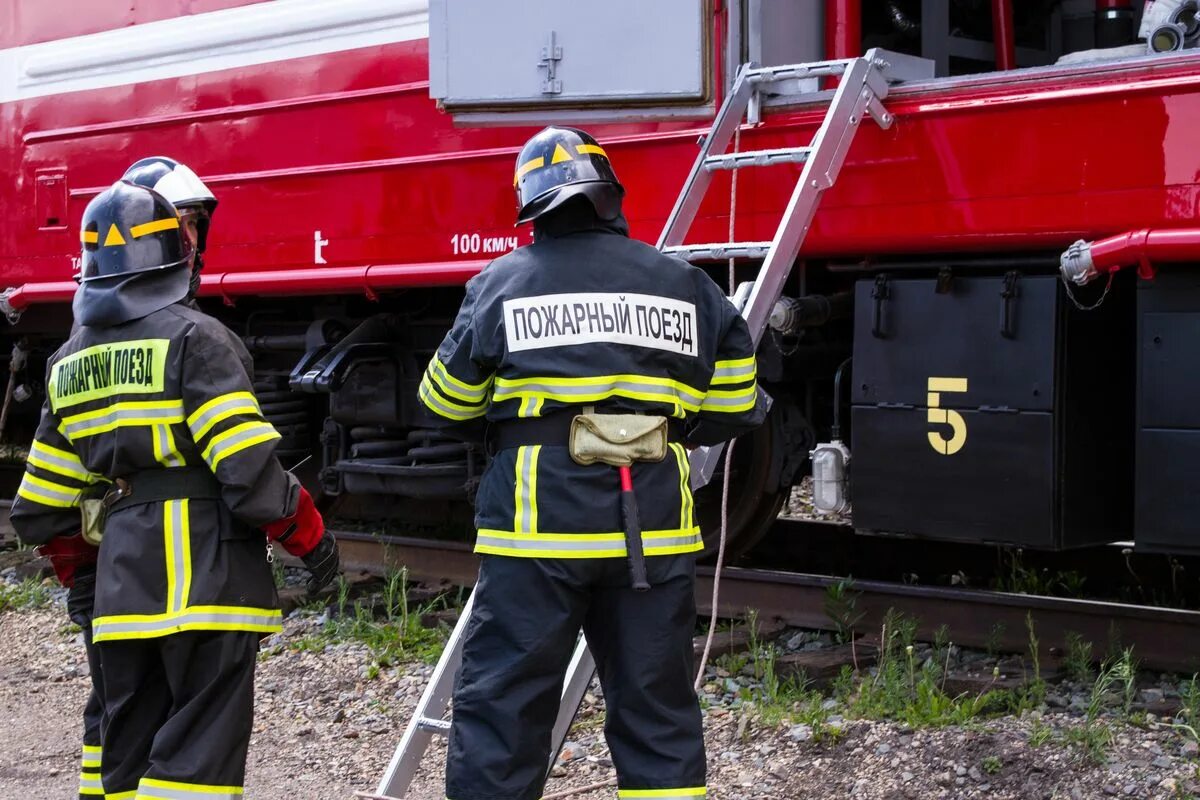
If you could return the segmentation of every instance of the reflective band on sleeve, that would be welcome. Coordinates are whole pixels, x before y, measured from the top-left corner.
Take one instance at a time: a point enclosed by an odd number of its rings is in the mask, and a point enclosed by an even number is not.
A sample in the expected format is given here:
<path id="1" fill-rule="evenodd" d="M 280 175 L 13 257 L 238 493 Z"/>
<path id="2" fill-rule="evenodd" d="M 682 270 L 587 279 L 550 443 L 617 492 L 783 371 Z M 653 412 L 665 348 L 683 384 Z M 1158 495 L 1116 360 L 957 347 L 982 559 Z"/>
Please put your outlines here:
<path id="1" fill-rule="evenodd" d="M 167 593 L 168 612 L 178 614 L 186 608 L 192 576 L 190 542 L 189 501 L 185 499 L 166 501 L 163 506 L 164 548 L 166 559 Z"/>
<path id="2" fill-rule="evenodd" d="M 756 358 L 752 356 L 742 359 L 722 361 L 717 361 L 711 381 L 711 385 L 734 384 L 756 379 Z"/>
<path id="3" fill-rule="evenodd" d="M 514 500 L 515 513 L 514 522 L 514 530 L 521 534 L 537 534 L 537 463 L 541 445 L 523 446 L 517 449 Z"/>
<path id="4" fill-rule="evenodd" d="M 202 453 L 204 459 L 214 471 L 223 459 L 256 445 L 281 438 L 281 436 L 271 424 L 265 421 L 253 421 L 240 424 L 213 437 Z"/>
<path id="5" fill-rule="evenodd" d="M 486 404 L 476 408 L 464 406 L 451 402 L 440 396 L 434 388 L 426 375 L 419 388 L 419 398 L 429 409 L 440 416 L 455 421 L 464 421 L 477 418 L 486 414 L 487 408 Z"/>
<path id="6" fill-rule="evenodd" d="M 98 769 L 101 765 L 101 761 L 102 747 L 97 745 L 83 745 L 82 750 L 82 766 L 86 769 L 91 768 Z"/>
<path id="7" fill-rule="evenodd" d="M 87 483 L 97 483 L 102 478 L 87 471 L 80 459 L 76 454 L 50 446 L 38 441 L 34 441 L 29 451 L 28 462 L 44 470 Z"/>
<path id="8" fill-rule="evenodd" d="M 449 397 L 471 405 L 475 405 L 486 402 L 492 383 L 491 377 L 483 383 L 477 384 L 469 384 L 453 376 L 435 354 L 429 363 L 427 371 L 427 375 L 438 388 Z"/>
<path id="9" fill-rule="evenodd" d="M 753 383 L 744 388 L 735 390 L 711 390 L 704 399 L 701 411 L 710 412 L 736 413 L 750 410 L 755 407 L 757 399 L 757 384 Z"/>
<path id="10" fill-rule="evenodd" d="M 626 556 L 625 536 L 623 532 L 603 533 L 548 533 L 528 534 L 486 529 L 479 529 L 474 552 L 481 553 L 525 557 L 570 558 L 617 558 Z M 687 530 L 646 531 L 642 532 L 643 548 L 646 555 L 665 555 L 695 552 L 703 548 L 703 541 L 698 528 Z"/>
<path id="11" fill-rule="evenodd" d="M 80 773 L 79 782 L 79 794 L 92 796 L 103 797 L 104 793 L 101 776 L 100 772 L 89 772 L 85 771 Z"/>
<path id="12" fill-rule="evenodd" d="M 222 421 L 238 414 L 247 414 L 261 419 L 261 410 L 256 398 L 249 392 L 240 391 L 221 395 L 203 404 L 187 418 L 187 424 L 194 438 L 197 442 L 217 424 Z"/>
<path id="13" fill-rule="evenodd" d="M 687 788 L 618 790 L 618 796 L 621 800 L 641 798 L 652 798 L 656 800 L 693 800 L 706 797 L 706 787 L 687 787 Z"/>
<path id="14" fill-rule="evenodd" d="M 71 508 L 79 505 L 81 493 L 79 489 L 52 482 L 26 472 L 18 489 L 18 495 L 27 500 L 43 505 L 61 508 Z"/>
<path id="15" fill-rule="evenodd" d="M 195 606 L 178 613 L 168 613 L 153 615 L 123 615 L 99 617 L 93 621 L 93 641 L 154 638 L 189 630 L 220 630 L 262 632 L 271 633 L 281 631 L 281 612 L 277 609 L 246 608 L 231 606 Z"/>
<path id="16" fill-rule="evenodd" d="M 569 403 L 596 402 L 613 397 L 620 397 L 676 406 L 676 416 L 682 416 L 682 410 L 698 412 L 705 394 L 686 384 L 669 379 L 652 376 L 630 375 L 609 375 L 580 378 L 537 377 L 517 379 L 496 378 L 493 398 L 495 402 L 519 398 L 537 398 Z"/>
<path id="17" fill-rule="evenodd" d="M 73 442 L 78 439 L 108 432 L 121 427 L 164 425 L 180 423 L 184 421 L 182 400 L 168 400 L 166 401 L 131 401 L 116 403 L 104 408 L 63 418 L 60 429 L 66 437 Z"/>
<path id="18" fill-rule="evenodd" d="M 243 788 L 239 786 L 222 786 L 177 782 L 143 777 L 138 785 L 137 800 L 153 798 L 155 800 L 239 800 L 243 795 Z"/>

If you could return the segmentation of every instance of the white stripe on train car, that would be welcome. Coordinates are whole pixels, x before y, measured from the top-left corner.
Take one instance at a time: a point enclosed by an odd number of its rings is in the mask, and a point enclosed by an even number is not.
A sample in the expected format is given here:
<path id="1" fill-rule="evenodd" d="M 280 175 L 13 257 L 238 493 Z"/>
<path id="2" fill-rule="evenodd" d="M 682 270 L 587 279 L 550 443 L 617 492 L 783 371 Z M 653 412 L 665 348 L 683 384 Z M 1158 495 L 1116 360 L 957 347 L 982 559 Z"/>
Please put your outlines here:
<path id="1" fill-rule="evenodd" d="M 65 39 L 0 50 L 0 103 L 44 96 L 112 87 L 428 38 L 428 0 L 275 0 L 263 3 L 159 21 Z"/>

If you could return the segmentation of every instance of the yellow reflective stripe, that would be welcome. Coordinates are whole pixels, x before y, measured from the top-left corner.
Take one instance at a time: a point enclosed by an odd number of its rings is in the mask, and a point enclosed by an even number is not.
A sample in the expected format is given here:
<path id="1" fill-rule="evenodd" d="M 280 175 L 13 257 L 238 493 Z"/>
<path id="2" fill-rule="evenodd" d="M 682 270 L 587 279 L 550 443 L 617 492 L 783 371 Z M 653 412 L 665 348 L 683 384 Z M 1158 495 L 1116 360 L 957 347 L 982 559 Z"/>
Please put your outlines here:
<path id="1" fill-rule="evenodd" d="M 535 169 L 542 168 L 545 164 L 545 158 L 539 156 L 528 161 L 524 164 L 518 167 L 515 174 L 514 183 L 519 180 L 527 174 Z"/>
<path id="2" fill-rule="evenodd" d="M 736 413 L 750 410 L 754 408 L 757 400 L 757 384 L 753 383 L 748 386 L 738 390 L 712 390 L 707 394 L 701 407 L 701 411 L 712 412 Z"/>
<path id="3" fill-rule="evenodd" d="M 137 225 L 130 228 L 130 233 L 133 238 L 139 238 L 143 236 L 167 230 L 178 229 L 180 225 L 178 218 L 166 218 Z"/>
<path id="4" fill-rule="evenodd" d="M 82 750 L 82 766 L 85 768 L 93 767 L 98 768 L 101 764 L 101 758 L 102 750 L 101 746 L 83 745 Z"/>
<path id="5" fill-rule="evenodd" d="M 174 437 L 168 425 L 156 425 L 151 428 L 153 448 L 156 460 L 167 467 L 183 466 L 185 462 L 183 458 L 176 448 Z"/>
<path id="6" fill-rule="evenodd" d="M 60 508 L 71 508 L 79 505 L 81 492 L 78 488 L 67 486 L 53 482 L 26 472 L 18 489 L 18 495 L 25 499 L 42 505 Z"/>
<path id="7" fill-rule="evenodd" d="M 147 426 L 182 423 L 184 418 L 182 400 L 166 400 L 162 401 L 128 401 L 116 403 L 100 409 L 63 418 L 58 430 L 70 441 L 103 433 L 124 427 Z"/>
<path id="8" fill-rule="evenodd" d="M 98 244 L 99 239 L 98 235 L 98 231 L 81 231 L 80 241 L 83 243 L 94 244 Z"/>
<path id="9" fill-rule="evenodd" d="M 587 144 L 581 144 L 576 146 L 576 151 L 581 154 L 592 154 L 608 157 L 603 148 L 597 145 Z"/>
<path id="10" fill-rule="evenodd" d="M 689 787 L 685 788 L 618 790 L 618 797 L 622 800 L 626 798 L 654 798 L 658 800 L 680 800 L 687 798 L 706 797 L 706 787 Z"/>
<path id="11" fill-rule="evenodd" d="M 537 398 L 568 403 L 594 402 L 616 396 L 677 406 L 676 415 L 682 416 L 681 410 L 698 411 L 705 394 L 682 382 L 655 376 L 631 375 L 606 375 L 581 378 L 537 377 L 514 379 L 496 378 L 493 394 L 493 402 L 521 398 Z"/>
<path id="12" fill-rule="evenodd" d="M 540 445 L 518 447 L 515 462 L 514 515 L 514 531 L 525 534 L 537 534 L 537 503 L 536 499 L 537 463 L 541 447 Z"/>
<path id="13" fill-rule="evenodd" d="M 155 638 L 179 632 L 194 630 L 223 630 L 273 633 L 282 630 L 280 609 L 267 609 L 233 606 L 192 606 L 176 612 L 148 615 L 118 615 L 98 617 L 93 621 L 93 641 L 99 641 Z"/>
<path id="14" fill-rule="evenodd" d="M 214 472 L 222 460 L 255 445 L 283 438 L 272 425 L 265 421 L 252 421 L 237 425 L 212 437 L 202 456 Z"/>
<path id="15" fill-rule="evenodd" d="M 181 613 L 187 606 L 192 576 L 192 567 L 190 549 L 190 538 L 189 501 L 185 499 L 165 501 L 163 509 L 164 544 L 166 557 L 167 597 L 167 612 L 172 613 Z"/>
<path id="16" fill-rule="evenodd" d="M 243 796 L 243 786 L 226 786 L 179 782 L 143 777 L 139 784 L 137 799 L 146 798 L 174 800 L 229 800 Z"/>
<path id="17" fill-rule="evenodd" d="M 237 414 L 249 414 L 261 418 L 261 409 L 255 396 L 251 392 L 239 391 L 221 395 L 206 402 L 187 418 L 187 424 L 196 442 L 209 432 L 216 424 Z"/>
<path id="18" fill-rule="evenodd" d="M 104 794 L 101 776 L 100 772 L 94 772 L 82 771 L 79 776 L 79 794 L 84 795 L 94 795 L 101 798 Z"/>
<path id="19" fill-rule="evenodd" d="M 524 557 L 568 558 L 613 558 L 626 556 L 624 532 L 602 533 L 540 533 L 534 534 L 488 529 L 479 529 L 475 547 L 477 553 Z M 664 555 L 696 552 L 703 548 L 703 541 L 698 527 L 680 530 L 644 531 L 642 536 L 645 555 Z"/>
<path id="20" fill-rule="evenodd" d="M 29 450 L 28 463 L 50 472 L 81 481 L 87 483 L 94 483 L 103 479 L 99 476 L 91 473 L 85 468 L 80 459 L 75 453 L 53 447 L 38 441 L 34 441 Z"/>
<path id="21" fill-rule="evenodd" d="M 539 397 L 525 397 L 521 399 L 517 417 L 527 418 L 541 416 L 541 412 L 544 402 L 543 398 Z"/>
<path id="22" fill-rule="evenodd" d="M 752 356 L 747 358 L 721 361 L 716 362 L 710 385 L 723 385 L 740 383 L 756 380 L 756 358 Z"/>
<path id="23" fill-rule="evenodd" d="M 104 796 L 106 800 L 135 800 L 137 793 L 136 789 L 135 790 L 127 791 L 115 793 L 106 793 Z"/>
<path id="24" fill-rule="evenodd" d="M 493 375 L 480 384 L 470 384 L 459 379 L 452 375 L 436 355 L 429 362 L 427 373 L 437 387 L 450 397 L 474 405 L 486 402 L 494 377 Z"/>
<path id="25" fill-rule="evenodd" d="M 680 529 L 689 529 L 693 527 L 693 509 L 694 501 L 690 487 L 690 461 L 686 450 L 681 443 L 671 443 L 670 447 L 675 453 L 679 469 L 681 497 L 680 520 Z"/>
<path id="26" fill-rule="evenodd" d="M 426 374 L 419 388 L 419 398 L 427 408 L 442 417 L 455 421 L 464 421 L 480 417 L 487 413 L 487 405 L 476 408 L 471 408 L 454 403 L 439 395 L 434 389 Z"/>

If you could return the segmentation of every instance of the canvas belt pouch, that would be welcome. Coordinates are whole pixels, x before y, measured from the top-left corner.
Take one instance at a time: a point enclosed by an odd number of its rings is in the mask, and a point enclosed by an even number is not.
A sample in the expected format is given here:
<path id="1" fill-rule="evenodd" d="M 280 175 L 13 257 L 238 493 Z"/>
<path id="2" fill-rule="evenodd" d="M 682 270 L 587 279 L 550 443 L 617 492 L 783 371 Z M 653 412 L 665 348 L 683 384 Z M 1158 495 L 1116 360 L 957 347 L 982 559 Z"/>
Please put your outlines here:
<path id="1" fill-rule="evenodd" d="M 85 493 L 80 502 L 81 524 L 82 539 L 94 546 L 99 546 L 102 539 L 104 524 L 107 513 L 103 495 L 89 495 Z"/>
<path id="2" fill-rule="evenodd" d="M 572 419 L 569 437 L 569 452 L 574 461 L 582 465 L 601 463 L 616 467 L 628 466 L 635 462 L 660 462 L 666 457 L 668 441 L 668 418 L 662 416 L 630 414 L 597 414 L 590 409 Z"/>

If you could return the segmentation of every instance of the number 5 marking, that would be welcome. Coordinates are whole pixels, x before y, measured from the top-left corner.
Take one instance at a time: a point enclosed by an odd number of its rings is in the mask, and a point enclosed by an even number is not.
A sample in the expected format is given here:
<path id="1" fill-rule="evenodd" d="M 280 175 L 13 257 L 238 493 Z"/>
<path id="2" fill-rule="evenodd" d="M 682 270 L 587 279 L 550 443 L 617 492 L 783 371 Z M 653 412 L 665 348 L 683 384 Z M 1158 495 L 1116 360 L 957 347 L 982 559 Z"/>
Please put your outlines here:
<path id="1" fill-rule="evenodd" d="M 965 419 L 957 411 L 940 408 L 940 393 L 945 392 L 965 393 L 968 389 L 968 380 L 964 378 L 946 378 L 930 377 L 928 381 L 928 412 L 927 421 L 931 424 L 943 424 L 951 426 L 952 435 L 947 439 L 942 432 L 934 431 L 928 432 L 928 439 L 934 450 L 943 455 L 954 455 L 962 449 L 967 439 L 967 431 Z"/>

